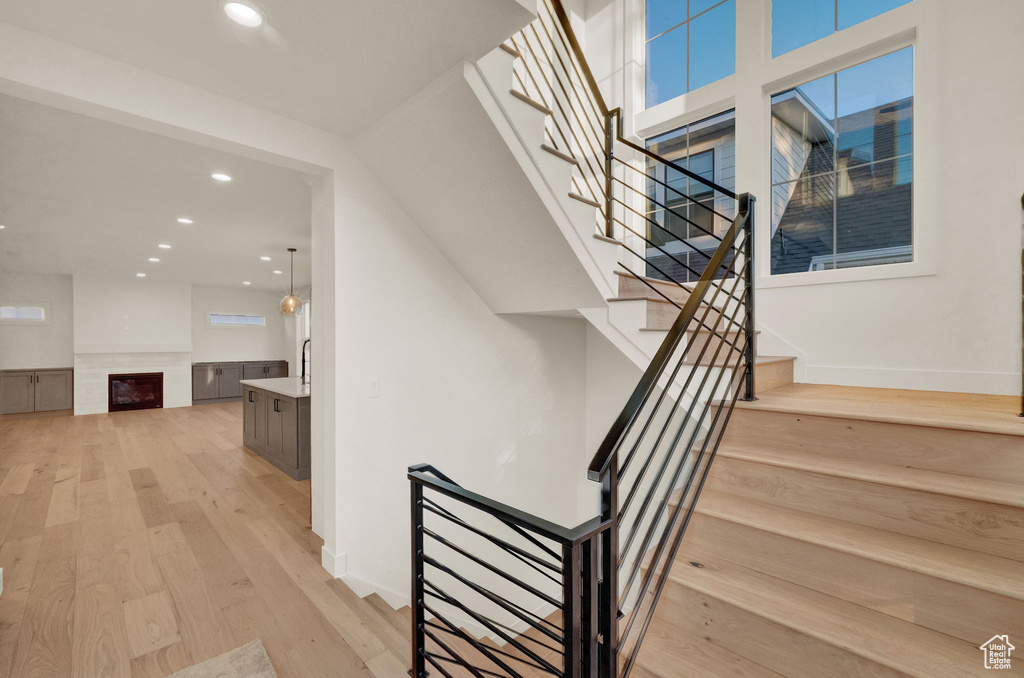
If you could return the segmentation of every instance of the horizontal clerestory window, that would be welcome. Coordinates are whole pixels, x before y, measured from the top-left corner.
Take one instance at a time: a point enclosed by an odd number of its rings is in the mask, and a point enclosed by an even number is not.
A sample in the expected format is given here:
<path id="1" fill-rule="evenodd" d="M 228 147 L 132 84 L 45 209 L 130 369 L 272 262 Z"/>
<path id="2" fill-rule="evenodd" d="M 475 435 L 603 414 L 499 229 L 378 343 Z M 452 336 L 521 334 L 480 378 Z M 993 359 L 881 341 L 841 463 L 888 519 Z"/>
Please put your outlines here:
<path id="1" fill-rule="evenodd" d="M 225 327 L 263 327 L 265 324 L 265 317 L 261 315 L 231 314 L 210 313 L 209 316 L 208 324 L 212 326 Z"/>
<path id="2" fill-rule="evenodd" d="M 0 307 L 0 321 L 4 321 L 12 323 L 18 323 L 22 322 L 29 323 L 44 323 L 47 319 L 46 308 L 39 306 L 20 306 L 6 305 Z"/>

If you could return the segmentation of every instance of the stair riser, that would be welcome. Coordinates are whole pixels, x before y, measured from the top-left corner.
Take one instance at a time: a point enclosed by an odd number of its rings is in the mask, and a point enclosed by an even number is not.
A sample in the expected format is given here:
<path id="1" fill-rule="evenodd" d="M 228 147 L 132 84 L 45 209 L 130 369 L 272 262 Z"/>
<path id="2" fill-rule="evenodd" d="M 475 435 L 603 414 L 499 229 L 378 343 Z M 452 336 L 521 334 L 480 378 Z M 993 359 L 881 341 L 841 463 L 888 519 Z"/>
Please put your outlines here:
<path id="1" fill-rule="evenodd" d="M 670 619 L 685 630 L 760 664 L 789 678 L 821 678 L 825 676 L 849 676 L 883 678 L 902 678 L 906 675 L 864 658 L 696 590 L 684 586 L 670 579 L 658 605 L 658 616 Z"/>
<path id="2" fill-rule="evenodd" d="M 720 456 L 716 461 L 707 485 L 709 489 L 773 505 L 777 505 L 1016 560 L 1024 562 L 1024 509 L 819 474 Z"/>
<path id="3" fill-rule="evenodd" d="M 1015 637 L 1024 637 L 1024 602 L 917 572 L 729 521 L 698 514 L 692 520 L 686 539 L 691 545 L 715 556 L 772 576 L 980 645 L 991 636 L 996 628 Z"/>
<path id="4" fill-rule="evenodd" d="M 630 275 L 619 275 L 618 289 L 620 297 L 626 297 L 643 296 L 657 293 L 652 290 L 650 286 Z M 673 283 L 653 280 L 648 280 L 648 282 L 660 292 L 677 302 L 683 303 L 689 298 L 689 291 L 679 287 Z M 634 271 L 639 274 L 643 274 L 643 271 Z"/>
<path id="5" fill-rule="evenodd" d="M 741 332 L 737 330 L 728 332 L 698 332 L 691 335 L 686 361 L 690 364 L 711 364 L 713 360 L 715 364 L 735 363 L 737 351 L 744 348 L 746 341 Z"/>
<path id="6" fill-rule="evenodd" d="M 755 364 L 755 393 L 763 393 L 767 391 L 794 383 L 794 364 L 791 360 L 766 363 Z M 732 425 L 730 420 L 730 430 Z"/>
<path id="7" fill-rule="evenodd" d="M 650 299 L 647 303 L 647 329 L 667 330 L 671 328 L 679 314 L 681 309 L 668 302 Z M 726 311 L 727 315 L 720 319 L 721 311 L 717 309 L 706 311 L 706 304 L 697 311 L 693 322 L 695 328 L 701 325 L 719 328 L 723 328 L 728 326 L 731 311 Z"/>
<path id="8" fill-rule="evenodd" d="M 739 409 L 733 414 L 725 440 L 727 444 L 757 449 L 763 447 L 799 450 L 862 461 L 868 461 L 992 480 L 1024 484 L 1024 445 L 1020 437 L 1007 435 L 830 417 Z"/>

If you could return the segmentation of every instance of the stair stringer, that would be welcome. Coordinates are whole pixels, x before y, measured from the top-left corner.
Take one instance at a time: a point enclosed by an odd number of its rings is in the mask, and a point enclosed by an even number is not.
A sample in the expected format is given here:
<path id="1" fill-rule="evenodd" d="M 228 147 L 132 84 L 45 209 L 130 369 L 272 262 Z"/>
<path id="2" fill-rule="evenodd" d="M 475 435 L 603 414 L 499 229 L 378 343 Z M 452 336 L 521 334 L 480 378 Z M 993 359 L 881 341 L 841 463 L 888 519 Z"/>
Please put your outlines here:
<path id="1" fill-rule="evenodd" d="M 596 232 L 596 209 L 568 196 L 572 175 L 572 164 L 543 150 L 546 114 L 511 93 L 514 56 L 498 47 L 474 64 L 478 78 L 466 76 L 469 83 L 543 203 L 594 283 L 606 298 L 617 295 L 617 285 L 613 271 L 616 265 L 619 245 L 592 237 Z"/>
<path id="2" fill-rule="evenodd" d="M 621 243 L 597 234 L 598 209 L 569 196 L 573 164 L 543 149 L 545 124 L 548 114 L 512 93 L 513 72 L 516 56 L 499 47 L 483 57 L 475 65 L 480 77 L 467 79 L 525 174 L 596 286 L 610 299 L 618 296 L 617 270 L 622 270 L 618 262 L 632 256 Z M 636 300 L 578 309 L 579 313 L 641 369 L 647 368 L 664 338 L 660 333 L 642 331 L 646 324 L 646 301 Z M 716 382 L 718 368 L 709 368 L 717 373 L 709 376 L 708 384 Z M 721 397 L 707 389 L 706 397 Z M 727 373 L 721 382 L 728 383 Z M 690 395 L 698 395 L 692 387 Z M 699 384 L 701 373 L 694 382 Z"/>

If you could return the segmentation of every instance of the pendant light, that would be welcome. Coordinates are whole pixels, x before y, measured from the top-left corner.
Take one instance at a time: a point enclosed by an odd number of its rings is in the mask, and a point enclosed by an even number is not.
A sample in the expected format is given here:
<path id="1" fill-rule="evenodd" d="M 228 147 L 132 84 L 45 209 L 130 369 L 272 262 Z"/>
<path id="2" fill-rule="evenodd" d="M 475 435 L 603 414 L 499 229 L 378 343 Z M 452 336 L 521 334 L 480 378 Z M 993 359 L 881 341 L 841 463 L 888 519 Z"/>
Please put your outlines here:
<path id="1" fill-rule="evenodd" d="M 291 258 L 290 269 L 291 278 L 289 295 L 282 300 L 279 308 L 284 316 L 296 316 L 301 312 L 303 305 L 302 300 L 294 294 L 294 254 L 297 250 L 294 248 L 287 248 Z"/>

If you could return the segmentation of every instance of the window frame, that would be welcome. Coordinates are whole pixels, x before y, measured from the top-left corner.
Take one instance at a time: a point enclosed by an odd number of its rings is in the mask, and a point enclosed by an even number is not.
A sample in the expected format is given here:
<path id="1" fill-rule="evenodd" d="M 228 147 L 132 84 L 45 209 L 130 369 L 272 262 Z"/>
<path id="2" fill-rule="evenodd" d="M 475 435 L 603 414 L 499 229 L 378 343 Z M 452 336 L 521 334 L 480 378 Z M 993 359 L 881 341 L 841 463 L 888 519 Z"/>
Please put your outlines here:
<path id="1" fill-rule="evenodd" d="M 899 9 L 914 2 L 914 0 L 904 0 L 901 4 L 847 26 L 846 28 L 840 28 L 839 6 L 841 2 L 854 2 L 858 0 L 833 0 L 833 15 L 832 20 L 833 30 L 829 33 L 781 53 L 777 55 L 774 52 L 775 42 L 774 2 L 768 0 L 768 7 L 767 20 L 768 26 L 768 59 L 777 59 L 810 46 L 817 42 L 824 40 L 862 24 Z"/>
<path id="2" fill-rule="evenodd" d="M 206 328 L 217 329 L 240 330 L 263 330 L 267 328 L 267 315 L 260 313 L 255 313 L 237 312 L 227 313 L 216 311 L 206 311 Z M 261 318 L 261 323 L 257 325 L 253 324 L 215 323 L 211 320 L 212 316 L 234 316 L 257 317 Z"/>
<path id="3" fill-rule="evenodd" d="M 770 0 L 751 0 L 745 5 L 753 11 L 737 15 L 737 75 L 651 108 L 644 107 L 645 75 L 643 68 L 628 68 L 628 62 L 643 64 L 645 0 L 626 0 L 628 44 L 621 67 L 626 90 L 637 104 L 625 118 L 625 134 L 643 146 L 644 141 L 728 109 L 735 109 L 738 120 L 737 154 L 743 154 L 745 162 L 737 166 L 736 187 L 758 197 L 755 233 L 755 283 L 764 289 L 849 283 L 905 278 L 931 277 L 937 274 L 938 235 L 933 225 L 938 217 L 937 150 L 942 88 L 938 68 L 941 35 L 935 28 L 937 9 L 930 3 L 912 2 L 772 60 L 770 49 Z M 766 273 L 770 268 L 770 245 L 768 229 L 763 227 L 770 214 L 771 156 L 770 119 L 772 94 L 909 46 L 915 48 L 914 95 L 917 105 L 914 118 L 915 189 L 913 199 L 913 222 L 914 262 L 798 273 L 775 276 Z"/>
<path id="4" fill-rule="evenodd" d="M 757 284 L 767 287 L 782 287 L 809 283 L 816 277 L 823 277 L 822 283 L 882 279 L 935 274 L 934 263 L 922 268 L 921 249 L 921 233 L 918 227 L 918 165 L 916 161 L 919 140 L 917 100 L 918 96 L 919 54 L 916 40 L 910 39 L 890 47 L 880 46 L 868 56 L 851 55 L 847 62 L 833 67 L 826 63 L 821 64 L 816 74 L 809 77 L 805 74 L 795 73 L 790 78 L 793 83 L 782 86 L 771 83 L 764 87 L 765 107 L 769 130 L 767 136 L 767 185 L 765 207 L 769 226 L 756 244 L 760 249 Z M 911 259 L 907 261 L 874 264 L 851 267 L 838 267 L 839 261 L 852 261 L 864 257 L 846 256 L 836 250 L 835 212 L 833 212 L 833 266 L 783 273 L 773 273 L 771 260 L 772 232 L 772 201 L 776 183 L 771 179 L 775 152 L 772 101 L 774 97 L 824 77 L 835 76 L 844 71 L 907 49 L 912 51 L 911 63 L 912 85 L 911 149 L 909 154 L 897 155 L 881 160 L 873 159 L 865 166 L 893 162 L 894 171 L 898 169 L 900 161 L 910 160 L 912 171 L 910 209 Z M 813 174 L 803 178 L 831 176 L 838 192 L 838 182 L 842 173 L 837 162 L 832 170 Z M 875 269 L 892 269 L 892 272 L 855 274 L 849 272 L 867 272 Z M 838 129 L 833 144 L 838 149 Z M 784 281 L 789 278 L 797 279 L 792 284 Z M 930 241 L 924 247 L 930 251 Z M 837 208 L 839 202 L 834 202 L 833 209 Z M 900 246 L 886 249 L 897 250 Z M 858 252 L 845 253 L 852 255 Z"/>
<path id="5" fill-rule="evenodd" d="M 646 110 L 658 107 L 683 98 L 695 91 L 710 87 L 735 76 L 737 71 L 738 17 L 740 0 L 733 0 L 733 73 L 695 88 L 691 88 L 691 48 L 690 23 L 695 19 L 717 9 L 730 0 L 715 0 L 713 5 L 693 16 L 689 16 L 689 0 L 681 0 L 687 3 L 687 19 L 651 37 L 647 37 L 647 5 L 650 0 L 634 0 L 637 13 L 640 19 L 633 35 L 638 41 L 642 67 L 638 70 L 641 83 L 640 99 L 643 103 L 642 109 Z M 685 91 L 675 96 L 653 104 L 648 101 L 647 83 L 648 59 L 648 43 L 677 30 L 686 31 Z"/>

